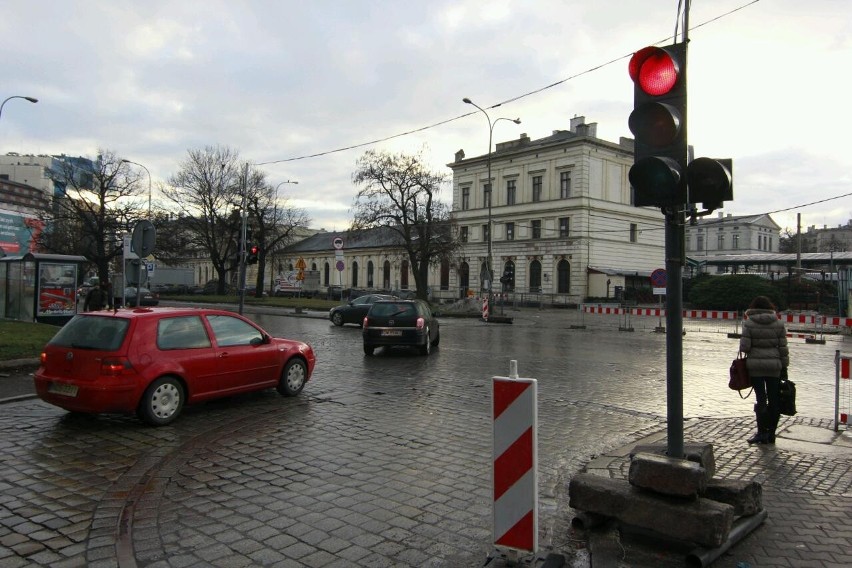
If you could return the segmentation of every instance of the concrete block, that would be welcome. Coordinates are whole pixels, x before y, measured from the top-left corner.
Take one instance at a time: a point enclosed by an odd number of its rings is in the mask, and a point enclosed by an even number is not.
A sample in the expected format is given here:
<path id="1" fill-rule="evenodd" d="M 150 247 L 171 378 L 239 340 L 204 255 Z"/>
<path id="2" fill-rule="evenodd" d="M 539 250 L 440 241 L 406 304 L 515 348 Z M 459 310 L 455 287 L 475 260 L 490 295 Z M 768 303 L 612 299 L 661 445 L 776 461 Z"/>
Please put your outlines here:
<path id="1" fill-rule="evenodd" d="M 708 483 L 703 496 L 714 501 L 725 503 L 734 507 L 734 513 L 736 517 L 753 515 L 763 510 L 762 503 L 762 484 L 752 481 L 720 479 L 711 479 Z"/>
<path id="2" fill-rule="evenodd" d="M 650 529 L 661 535 L 710 547 L 720 546 L 728 537 L 734 518 L 734 506 L 702 498 L 691 500 L 684 500 L 651 493 L 632 486 L 626 480 L 616 480 L 590 474 L 581 474 L 574 475 L 569 485 L 569 504 L 573 509 L 609 516 L 629 524 Z"/>
<path id="3" fill-rule="evenodd" d="M 628 481 L 633 486 L 676 497 L 696 497 L 703 492 L 707 484 L 707 480 L 704 468 L 696 462 L 648 453 L 638 453 L 631 458 Z"/>
<path id="4" fill-rule="evenodd" d="M 705 470 L 708 483 L 715 475 L 715 458 L 712 443 L 694 442 L 692 443 L 684 443 L 684 458 L 700 464 Z M 631 453 L 631 457 L 638 453 L 652 453 L 660 455 L 666 455 L 667 445 L 664 443 L 636 445 Z"/>

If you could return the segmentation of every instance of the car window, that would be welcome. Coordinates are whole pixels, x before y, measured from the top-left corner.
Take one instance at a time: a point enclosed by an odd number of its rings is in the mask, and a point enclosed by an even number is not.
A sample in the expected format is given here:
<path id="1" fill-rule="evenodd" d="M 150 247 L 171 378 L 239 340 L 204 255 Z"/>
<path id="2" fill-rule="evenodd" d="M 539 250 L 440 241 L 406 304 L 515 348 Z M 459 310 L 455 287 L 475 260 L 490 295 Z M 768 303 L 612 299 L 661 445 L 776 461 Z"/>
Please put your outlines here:
<path id="1" fill-rule="evenodd" d="M 362 297 L 359 297 L 352 301 L 352 305 L 362 305 L 371 303 L 372 299 L 370 296 L 366 296 Z"/>
<path id="2" fill-rule="evenodd" d="M 184 316 L 178 317 L 161 319 L 158 323 L 157 332 L 157 344 L 159 348 L 165 350 L 203 348 L 212 346 L 200 316 Z"/>
<path id="3" fill-rule="evenodd" d="M 220 347 L 242 345 L 249 345 L 255 339 L 261 339 L 262 335 L 260 331 L 242 320 L 235 317 L 224 315 L 212 315 L 207 318 L 213 331 L 216 342 Z"/>
<path id="4" fill-rule="evenodd" d="M 385 303 L 375 303 L 371 309 L 370 315 L 382 317 L 417 316 L 417 311 L 415 305 L 411 303 Z"/>
<path id="5" fill-rule="evenodd" d="M 52 338 L 49 344 L 57 346 L 96 350 L 114 351 L 118 349 L 124 341 L 129 325 L 129 320 L 116 318 L 78 315 L 62 327 L 58 333 Z"/>

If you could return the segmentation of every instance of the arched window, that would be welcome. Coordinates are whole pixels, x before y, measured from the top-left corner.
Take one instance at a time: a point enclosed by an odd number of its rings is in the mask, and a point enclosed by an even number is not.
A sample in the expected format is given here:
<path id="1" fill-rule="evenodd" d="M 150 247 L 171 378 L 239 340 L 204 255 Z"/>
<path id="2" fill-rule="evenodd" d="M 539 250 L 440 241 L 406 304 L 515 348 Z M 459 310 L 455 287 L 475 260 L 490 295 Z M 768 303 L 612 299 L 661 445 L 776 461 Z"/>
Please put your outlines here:
<path id="1" fill-rule="evenodd" d="M 391 266 L 390 261 L 386 260 L 383 266 L 383 289 L 390 290 L 391 286 Z"/>
<path id="2" fill-rule="evenodd" d="M 359 267 L 357 261 L 353 261 L 352 266 L 352 287 L 354 288 L 358 287 L 358 275 Z"/>
<path id="3" fill-rule="evenodd" d="M 409 264 L 408 260 L 403 260 L 401 264 L 400 285 L 402 289 L 407 290 L 409 287 Z"/>
<path id="4" fill-rule="evenodd" d="M 542 284 L 542 269 L 540 261 L 534 259 L 529 266 L 529 292 L 540 292 Z"/>
<path id="5" fill-rule="evenodd" d="M 324 283 L 323 285 L 327 287 L 330 285 L 330 266 L 328 262 L 325 262 L 324 267 Z"/>
<path id="6" fill-rule="evenodd" d="M 570 265 L 568 261 L 562 258 L 557 265 L 557 293 L 569 293 L 570 287 Z"/>
<path id="7" fill-rule="evenodd" d="M 458 271 L 460 292 L 460 296 L 465 297 L 469 288 L 469 266 L 467 262 L 462 262 L 459 267 Z"/>
<path id="8" fill-rule="evenodd" d="M 314 262 L 312 262 L 311 266 L 311 270 L 313 271 L 317 271 L 317 264 Z"/>
<path id="9" fill-rule="evenodd" d="M 374 264 L 370 259 L 367 266 L 367 288 L 374 288 Z"/>
<path id="10" fill-rule="evenodd" d="M 440 290 L 449 290 L 449 282 L 450 264 L 448 260 L 444 260 L 441 262 L 440 277 Z"/>
<path id="11" fill-rule="evenodd" d="M 503 272 L 501 276 L 506 278 L 506 282 L 503 283 L 505 291 L 513 291 L 515 284 L 515 265 L 513 261 L 506 261 L 504 265 Z"/>

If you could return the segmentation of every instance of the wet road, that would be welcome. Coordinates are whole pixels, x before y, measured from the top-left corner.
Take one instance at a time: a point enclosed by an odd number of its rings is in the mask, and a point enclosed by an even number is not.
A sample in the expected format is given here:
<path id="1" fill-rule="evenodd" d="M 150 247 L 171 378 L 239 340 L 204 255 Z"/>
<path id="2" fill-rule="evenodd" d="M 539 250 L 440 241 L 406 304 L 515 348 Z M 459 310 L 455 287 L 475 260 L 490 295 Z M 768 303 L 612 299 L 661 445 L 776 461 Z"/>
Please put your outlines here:
<path id="1" fill-rule="evenodd" d="M 441 345 L 428 359 L 403 349 L 363 356 L 359 327 L 334 328 L 327 320 L 260 315 L 251 316 L 273 333 L 311 342 L 319 357 L 314 376 L 300 397 L 288 400 L 271 391 L 190 407 L 172 427 L 153 429 L 130 417 L 73 415 L 35 400 L 3 404 L 0 431 L 0 565 L 9 566 L 482 566 L 491 552 L 491 453 L 490 376 L 507 374 L 510 360 L 518 360 L 519 374 L 539 381 L 539 430 L 540 546 L 573 557 L 566 480 L 601 451 L 622 445 L 665 426 L 665 336 L 641 329 L 629 334 L 608 326 L 573 331 L 568 313 L 529 311 L 518 314 L 514 325 L 488 325 L 474 319 L 441 319 Z M 750 432 L 752 399 L 742 400 L 725 385 L 737 342 L 708 325 L 708 331 L 690 331 L 684 339 L 684 414 L 687 422 L 742 416 L 740 436 Z M 849 346 L 838 339 L 819 346 L 791 339 L 791 378 L 799 384 L 799 415 L 830 419 L 834 410 L 834 350 Z"/>

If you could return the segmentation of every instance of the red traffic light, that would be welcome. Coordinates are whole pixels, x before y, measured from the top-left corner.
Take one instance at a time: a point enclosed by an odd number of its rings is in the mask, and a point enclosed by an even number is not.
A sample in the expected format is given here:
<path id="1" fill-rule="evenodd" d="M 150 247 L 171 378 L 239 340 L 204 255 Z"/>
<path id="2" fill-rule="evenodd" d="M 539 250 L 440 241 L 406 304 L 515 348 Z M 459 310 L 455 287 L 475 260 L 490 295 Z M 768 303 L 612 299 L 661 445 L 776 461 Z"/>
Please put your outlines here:
<path id="1" fill-rule="evenodd" d="M 629 63 L 629 71 L 631 78 L 642 91 L 651 96 L 661 96 L 670 92 L 677 84 L 680 74 L 680 69 L 677 59 L 665 49 L 651 46 L 642 49 L 635 53 Z"/>
<path id="2" fill-rule="evenodd" d="M 259 251 L 259 247 L 257 245 L 253 245 L 250 249 L 250 254 L 253 255 L 257 255 Z"/>

